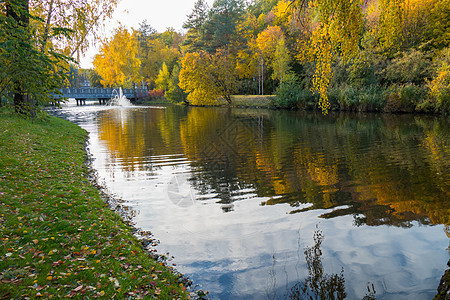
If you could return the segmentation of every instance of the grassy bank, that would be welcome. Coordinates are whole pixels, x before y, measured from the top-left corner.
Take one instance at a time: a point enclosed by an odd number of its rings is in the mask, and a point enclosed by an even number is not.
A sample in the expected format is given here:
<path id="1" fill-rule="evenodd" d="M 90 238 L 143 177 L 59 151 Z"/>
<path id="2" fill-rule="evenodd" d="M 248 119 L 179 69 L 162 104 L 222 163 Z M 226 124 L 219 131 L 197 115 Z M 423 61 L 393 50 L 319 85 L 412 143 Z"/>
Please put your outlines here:
<path id="1" fill-rule="evenodd" d="M 86 155 L 84 148 L 86 132 L 74 124 L 52 117 L 38 122 L 19 118 L 4 108 L 0 109 L 0 299 L 16 298 L 92 298 L 99 297 L 107 299 L 139 298 L 186 299 L 185 287 L 178 283 L 179 276 L 173 273 L 170 268 L 150 258 L 149 253 L 143 250 L 138 239 L 133 236 L 131 228 L 105 204 L 98 191 L 87 179 Z"/>
<path id="2" fill-rule="evenodd" d="M 273 107 L 272 103 L 273 99 L 276 96 L 270 95 L 233 95 L 232 98 L 232 103 L 228 104 L 225 100 L 221 99 L 219 101 L 220 105 L 223 106 L 241 107 L 264 108 L 271 108 Z"/>
<path id="3" fill-rule="evenodd" d="M 232 95 L 232 104 L 228 103 L 225 99 L 219 98 L 216 103 L 210 106 L 232 107 L 255 108 L 273 108 L 273 99 L 276 97 L 273 95 Z M 142 100 L 135 103 L 138 105 L 167 105 L 174 104 L 165 98 L 163 97 L 158 99 L 148 100 Z M 184 103 L 180 101 L 179 105 L 184 105 Z"/>

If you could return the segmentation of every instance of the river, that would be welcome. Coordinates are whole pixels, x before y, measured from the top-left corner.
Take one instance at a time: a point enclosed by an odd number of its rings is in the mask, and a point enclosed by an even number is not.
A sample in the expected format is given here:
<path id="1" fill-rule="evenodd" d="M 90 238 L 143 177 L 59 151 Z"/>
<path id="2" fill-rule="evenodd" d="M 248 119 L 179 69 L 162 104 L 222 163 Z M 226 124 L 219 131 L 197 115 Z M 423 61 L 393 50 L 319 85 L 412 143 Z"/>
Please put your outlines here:
<path id="1" fill-rule="evenodd" d="M 78 106 L 68 104 L 55 114 L 75 122 L 89 132 L 89 150 L 101 183 L 118 199 L 137 228 L 150 232 L 161 242 L 155 247 L 160 254 L 166 254 L 169 263 L 209 293 L 210 299 L 299 299 L 338 296 L 355 299 L 430 299 L 434 296 L 449 257 L 450 217 L 450 122 L 448 117 L 407 115 L 359 114 L 330 114 L 326 116 L 311 112 L 274 111 L 270 110 L 188 107 L 109 107 L 96 105 Z"/>

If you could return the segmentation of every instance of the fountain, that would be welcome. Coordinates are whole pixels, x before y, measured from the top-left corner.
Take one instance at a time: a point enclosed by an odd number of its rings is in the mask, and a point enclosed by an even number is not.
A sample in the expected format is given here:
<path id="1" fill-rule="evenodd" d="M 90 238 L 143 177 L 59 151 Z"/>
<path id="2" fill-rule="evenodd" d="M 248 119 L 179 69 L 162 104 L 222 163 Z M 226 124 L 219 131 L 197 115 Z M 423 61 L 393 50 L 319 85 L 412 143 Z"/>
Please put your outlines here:
<path id="1" fill-rule="evenodd" d="M 129 99 L 128 100 L 124 94 L 123 96 L 123 93 L 122 88 L 119 88 L 119 92 L 116 92 L 118 91 L 114 89 L 112 94 L 114 95 L 113 98 L 111 98 L 108 104 L 110 106 L 119 106 L 123 107 L 132 106 L 132 104 Z"/>

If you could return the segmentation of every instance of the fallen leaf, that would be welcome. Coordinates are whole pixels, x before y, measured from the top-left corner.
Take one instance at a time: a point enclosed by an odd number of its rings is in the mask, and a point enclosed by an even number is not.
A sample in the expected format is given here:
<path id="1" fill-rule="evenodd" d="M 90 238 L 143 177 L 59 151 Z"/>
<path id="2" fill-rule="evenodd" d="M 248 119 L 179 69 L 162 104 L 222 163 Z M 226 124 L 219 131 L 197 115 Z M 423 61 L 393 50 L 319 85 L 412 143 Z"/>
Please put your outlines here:
<path id="1" fill-rule="evenodd" d="M 79 292 L 81 289 L 82 291 L 83 285 L 81 285 L 72 290 L 74 292 Z"/>

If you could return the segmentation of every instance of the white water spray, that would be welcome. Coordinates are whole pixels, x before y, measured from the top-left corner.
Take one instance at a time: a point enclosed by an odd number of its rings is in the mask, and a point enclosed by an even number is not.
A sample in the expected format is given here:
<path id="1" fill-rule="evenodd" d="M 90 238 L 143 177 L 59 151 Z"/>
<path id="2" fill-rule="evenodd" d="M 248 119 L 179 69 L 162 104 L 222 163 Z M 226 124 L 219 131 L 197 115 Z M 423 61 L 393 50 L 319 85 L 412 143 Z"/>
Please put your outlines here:
<path id="1" fill-rule="evenodd" d="M 109 101 L 109 105 L 112 106 L 120 106 L 122 107 L 133 106 L 129 99 L 128 100 L 124 94 L 123 96 L 123 93 L 122 88 L 119 88 L 119 92 L 116 92 L 118 91 L 114 89 L 113 92 L 114 97 Z"/>

